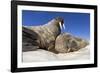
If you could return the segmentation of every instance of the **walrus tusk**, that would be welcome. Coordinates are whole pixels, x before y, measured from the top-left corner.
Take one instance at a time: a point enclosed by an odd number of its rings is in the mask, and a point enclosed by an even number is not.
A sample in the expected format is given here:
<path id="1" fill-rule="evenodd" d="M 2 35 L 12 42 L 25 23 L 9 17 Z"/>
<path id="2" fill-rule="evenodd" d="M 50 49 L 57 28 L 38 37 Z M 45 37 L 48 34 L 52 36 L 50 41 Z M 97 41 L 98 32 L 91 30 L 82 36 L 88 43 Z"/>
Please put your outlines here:
<path id="1" fill-rule="evenodd" d="M 65 25 L 63 23 L 62 25 L 60 21 L 59 23 L 60 29 L 64 28 L 65 30 Z"/>
<path id="2" fill-rule="evenodd" d="M 63 23 L 63 27 L 65 30 L 65 25 Z"/>
<path id="3" fill-rule="evenodd" d="M 59 23 L 60 29 L 62 29 L 62 25 L 60 21 Z"/>

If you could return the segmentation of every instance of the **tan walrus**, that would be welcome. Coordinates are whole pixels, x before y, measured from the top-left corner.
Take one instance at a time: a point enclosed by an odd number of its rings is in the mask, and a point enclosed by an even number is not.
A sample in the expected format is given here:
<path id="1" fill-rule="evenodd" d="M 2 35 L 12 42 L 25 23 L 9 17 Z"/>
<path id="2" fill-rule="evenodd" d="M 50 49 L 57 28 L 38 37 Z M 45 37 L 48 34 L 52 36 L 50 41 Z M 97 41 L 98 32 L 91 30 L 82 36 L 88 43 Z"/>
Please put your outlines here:
<path id="1" fill-rule="evenodd" d="M 66 53 L 76 51 L 87 46 L 89 43 L 87 41 L 77 37 L 75 37 L 68 33 L 61 33 L 56 39 L 55 46 L 55 50 L 59 53 Z"/>
<path id="2" fill-rule="evenodd" d="M 39 37 L 37 41 L 39 45 L 39 48 L 43 49 L 42 48 L 56 53 L 55 48 L 54 50 L 55 46 L 55 42 L 56 38 L 61 32 L 62 27 L 64 27 L 64 23 L 63 25 L 64 21 L 62 18 L 58 17 L 57 17 L 53 19 L 47 23 L 43 25 L 39 26 L 23 26 L 26 28 L 30 30 L 31 30 L 37 34 L 38 34 Z M 33 35 L 33 37 L 34 37 L 34 36 Z"/>
<path id="3" fill-rule="evenodd" d="M 66 53 L 76 51 L 80 49 L 85 47 L 85 46 L 89 44 L 87 41 L 82 39 L 78 37 L 75 37 L 68 33 L 61 33 L 62 26 L 64 28 L 65 28 L 64 25 L 64 20 L 62 18 L 58 17 L 53 19 L 52 20 L 45 24 L 40 26 L 23 26 L 23 51 L 34 50 L 39 49 L 43 49 L 54 52 L 55 53 Z"/>

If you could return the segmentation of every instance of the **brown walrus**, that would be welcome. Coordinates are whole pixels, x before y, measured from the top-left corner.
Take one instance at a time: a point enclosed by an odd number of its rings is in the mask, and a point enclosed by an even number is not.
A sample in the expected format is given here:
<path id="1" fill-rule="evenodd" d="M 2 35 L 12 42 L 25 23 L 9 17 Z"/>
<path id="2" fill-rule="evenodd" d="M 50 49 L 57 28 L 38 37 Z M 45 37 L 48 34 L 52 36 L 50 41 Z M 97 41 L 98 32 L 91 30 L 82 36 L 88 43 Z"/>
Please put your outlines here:
<path id="1" fill-rule="evenodd" d="M 42 50 L 42 48 L 56 53 L 55 48 L 54 50 L 55 46 L 55 41 L 57 36 L 61 33 L 61 29 L 64 25 L 63 22 L 64 24 L 64 20 L 62 18 L 58 17 L 53 19 L 52 20 L 45 24 L 40 26 L 22 26 L 36 33 L 37 35 L 38 33 L 38 40 L 35 41 L 39 44 L 39 48 L 41 48 Z M 33 37 L 34 37 L 34 36 L 33 35 Z M 35 35 L 35 37 L 36 37 L 36 36 Z M 33 42 L 34 44 L 34 41 Z"/>
<path id="2" fill-rule="evenodd" d="M 71 34 L 67 33 L 61 33 L 56 39 L 55 46 L 55 50 L 59 53 L 66 53 L 76 51 L 82 48 L 83 48 L 88 45 L 88 42 L 80 38 L 72 36 Z"/>

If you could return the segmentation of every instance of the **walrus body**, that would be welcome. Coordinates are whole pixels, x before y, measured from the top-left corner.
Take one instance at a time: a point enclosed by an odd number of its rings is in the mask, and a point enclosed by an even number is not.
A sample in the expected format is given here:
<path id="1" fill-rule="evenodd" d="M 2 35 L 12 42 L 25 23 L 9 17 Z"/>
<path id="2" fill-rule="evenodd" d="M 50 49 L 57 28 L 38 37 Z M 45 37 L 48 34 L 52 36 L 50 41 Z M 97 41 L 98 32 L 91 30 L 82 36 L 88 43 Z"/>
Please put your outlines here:
<path id="1" fill-rule="evenodd" d="M 54 48 L 55 48 L 55 41 L 57 36 L 61 33 L 61 28 L 59 27 L 63 25 L 63 19 L 61 18 L 56 18 L 52 20 L 46 24 L 39 26 L 28 26 L 24 27 L 26 28 L 36 33 L 36 35 L 37 33 L 39 37 L 38 40 L 39 48 L 41 48 L 54 52 L 56 52 Z M 60 26 L 60 24 L 61 24 L 61 25 Z M 33 35 L 33 37 L 34 37 L 34 36 Z"/>
<path id="2" fill-rule="evenodd" d="M 73 36 L 67 33 L 63 33 L 59 35 L 56 39 L 55 46 L 55 50 L 59 53 L 66 53 L 76 51 L 82 48 L 83 48 L 88 45 L 88 42 L 80 38 L 76 37 Z"/>

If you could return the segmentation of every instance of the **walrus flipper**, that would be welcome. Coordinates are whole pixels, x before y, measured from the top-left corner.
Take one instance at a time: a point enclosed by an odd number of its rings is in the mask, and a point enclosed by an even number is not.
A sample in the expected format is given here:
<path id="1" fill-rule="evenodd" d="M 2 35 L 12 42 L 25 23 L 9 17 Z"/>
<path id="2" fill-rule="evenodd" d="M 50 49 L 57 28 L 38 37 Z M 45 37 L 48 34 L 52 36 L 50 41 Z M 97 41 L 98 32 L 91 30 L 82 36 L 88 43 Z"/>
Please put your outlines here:
<path id="1" fill-rule="evenodd" d="M 28 51 L 37 50 L 37 48 L 39 48 L 37 40 L 38 40 L 38 34 L 33 31 L 30 30 L 30 29 L 23 27 L 22 28 L 22 51 L 24 52 Z"/>

